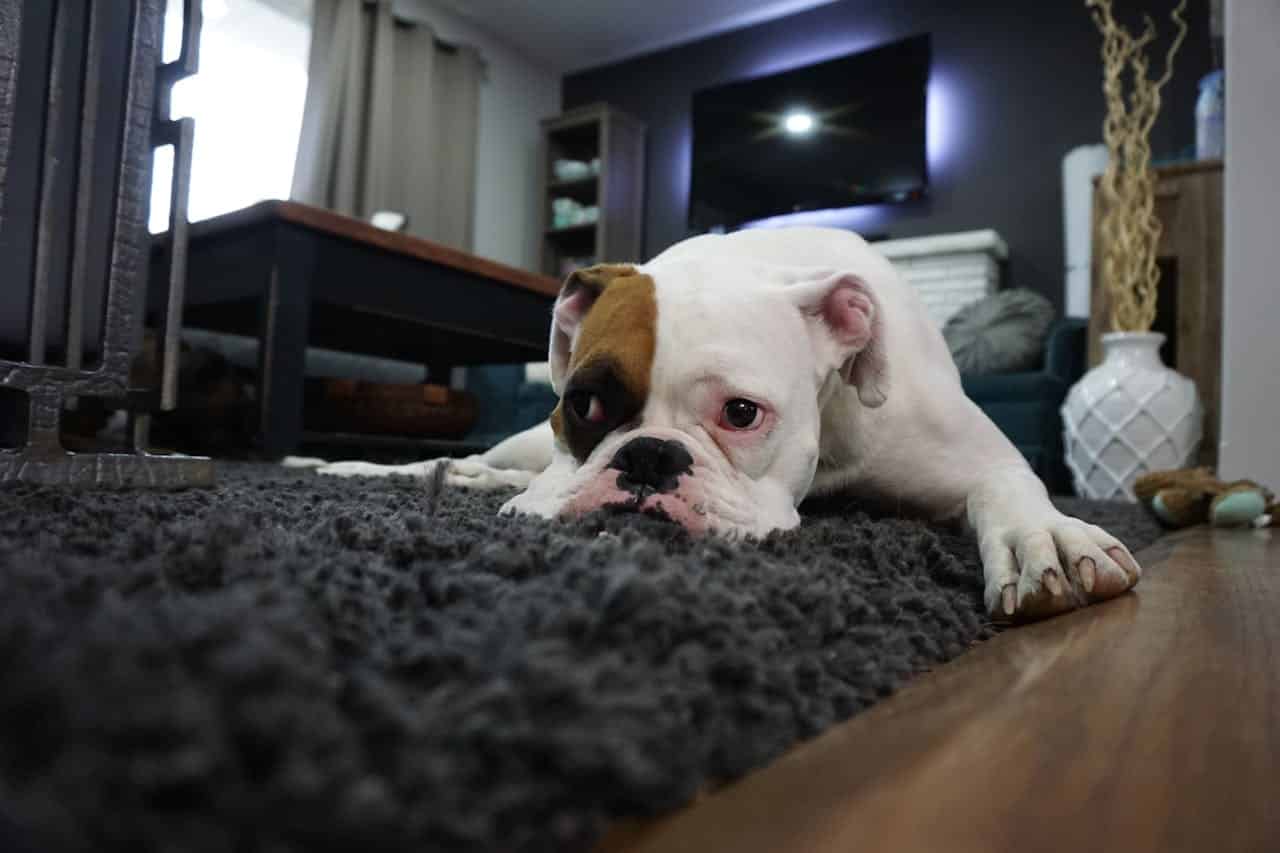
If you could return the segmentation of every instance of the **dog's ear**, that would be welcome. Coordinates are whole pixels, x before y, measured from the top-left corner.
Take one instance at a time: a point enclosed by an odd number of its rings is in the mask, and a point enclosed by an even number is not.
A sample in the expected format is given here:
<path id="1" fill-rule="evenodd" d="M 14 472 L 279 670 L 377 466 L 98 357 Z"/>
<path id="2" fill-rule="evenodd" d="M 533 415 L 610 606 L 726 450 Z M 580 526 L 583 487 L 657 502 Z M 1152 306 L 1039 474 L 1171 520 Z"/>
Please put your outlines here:
<path id="1" fill-rule="evenodd" d="M 550 334 L 549 359 L 552 385 L 557 394 L 561 393 L 571 354 L 583 320 L 600 295 L 610 283 L 619 278 L 637 274 L 634 266 L 626 264 L 599 264 L 572 272 L 565 280 L 555 304 Z"/>
<path id="2" fill-rule="evenodd" d="M 845 381 L 855 386 L 860 400 L 865 406 L 876 407 L 884 403 L 889 389 L 889 370 L 885 353 L 882 311 L 874 292 L 863 278 L 848 272 L 825 272 L 807 280 L 797 282 L 788 287 L 787 292 L 808 323 L 819 370 L 839 372 Z"/>

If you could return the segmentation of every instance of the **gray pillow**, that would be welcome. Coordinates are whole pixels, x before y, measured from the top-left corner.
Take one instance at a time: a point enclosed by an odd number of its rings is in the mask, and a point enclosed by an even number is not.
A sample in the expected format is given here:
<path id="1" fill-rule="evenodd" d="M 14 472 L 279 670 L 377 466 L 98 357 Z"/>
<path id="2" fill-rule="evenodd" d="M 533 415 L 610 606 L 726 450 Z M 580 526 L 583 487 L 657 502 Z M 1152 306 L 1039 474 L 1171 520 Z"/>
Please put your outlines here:
<path id="1" fill-rule="evenodd" d="M 961 374 L 982 374 L 1024 371 L 1037 368 L 1041 363 L 1047 334 L 1056 314 L 1050 301 L 1038 293 L 1024 289 L 1011 289 L 999 292 L 966 306 L 948 320 L 942 332 L 957 366 Z"/>

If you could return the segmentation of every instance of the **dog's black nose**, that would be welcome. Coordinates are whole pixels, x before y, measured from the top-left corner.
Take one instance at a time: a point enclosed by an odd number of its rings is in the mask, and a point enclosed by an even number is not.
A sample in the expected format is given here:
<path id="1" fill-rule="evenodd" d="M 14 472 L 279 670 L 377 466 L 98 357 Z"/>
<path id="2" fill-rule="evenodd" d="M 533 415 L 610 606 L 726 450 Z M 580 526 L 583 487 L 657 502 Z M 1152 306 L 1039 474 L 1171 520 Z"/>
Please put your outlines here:
<path id="1" fill-rule="evenodd" d="M 650 437 L 638 437 L 628 442 L 617 451 L 609 467 L 619 470 L 617 486 L 621 489 L 633 492 L 653 491 L 661 493 L 677 489 L 679 475 L 692 472 L 693 457 L 680 442 Z"/>

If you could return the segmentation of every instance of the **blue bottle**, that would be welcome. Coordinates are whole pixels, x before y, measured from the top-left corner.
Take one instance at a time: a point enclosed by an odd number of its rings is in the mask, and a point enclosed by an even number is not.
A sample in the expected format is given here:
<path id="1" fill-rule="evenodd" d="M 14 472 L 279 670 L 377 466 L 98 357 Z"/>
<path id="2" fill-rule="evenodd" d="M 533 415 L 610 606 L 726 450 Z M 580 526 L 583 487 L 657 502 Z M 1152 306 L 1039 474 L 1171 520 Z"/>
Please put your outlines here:
<path id="1" fill-rule="evenodd" d="M 1221 159 L 1224 155 L 1225 101 L 1225 90 L 1224 71 L 1216 70 L 1205 75 L 1199 82 L 1199 94 L 1195 108 L 1196 124 L 1196 159 Z"/>

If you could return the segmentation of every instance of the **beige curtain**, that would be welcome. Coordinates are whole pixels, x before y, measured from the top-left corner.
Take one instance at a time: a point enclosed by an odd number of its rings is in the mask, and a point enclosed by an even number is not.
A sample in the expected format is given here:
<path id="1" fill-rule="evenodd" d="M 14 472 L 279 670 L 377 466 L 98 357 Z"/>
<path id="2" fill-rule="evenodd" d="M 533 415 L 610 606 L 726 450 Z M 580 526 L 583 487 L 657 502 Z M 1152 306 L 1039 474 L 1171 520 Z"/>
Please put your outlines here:
<path id="1" fill-rule="evenodd" d="M 383 209 L 406 214 L 409 233 L 465 250 L 471 249 L 479 98 L 484 66 L 476 50 L 465 45 L 443 45 L 426 23 L 404 21 L 394 16 L 390 0 L 316 0 L 309 63 L 309 81 L 292 191 L 293 199 L 364 219 Z"/>

